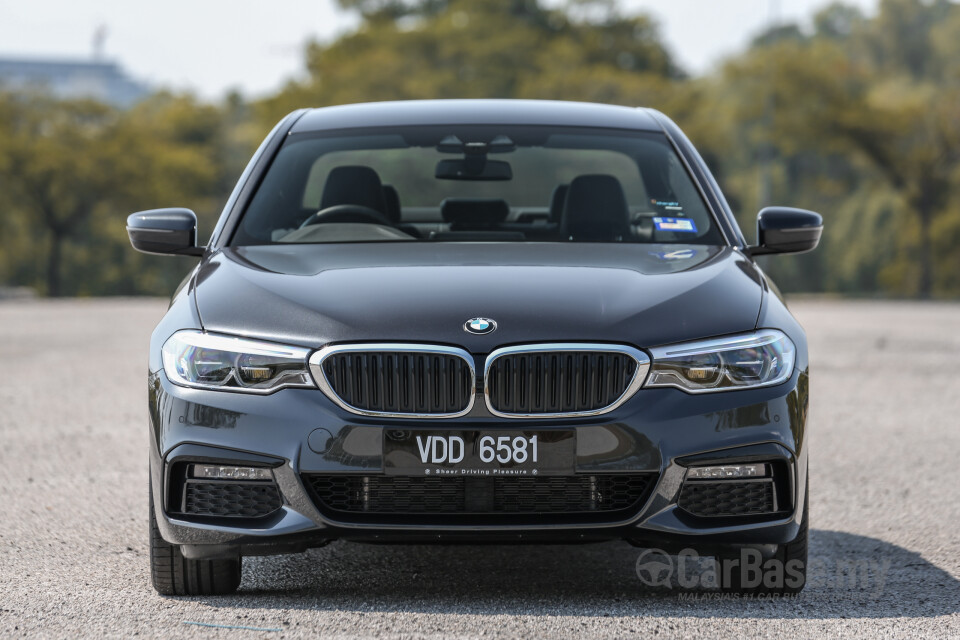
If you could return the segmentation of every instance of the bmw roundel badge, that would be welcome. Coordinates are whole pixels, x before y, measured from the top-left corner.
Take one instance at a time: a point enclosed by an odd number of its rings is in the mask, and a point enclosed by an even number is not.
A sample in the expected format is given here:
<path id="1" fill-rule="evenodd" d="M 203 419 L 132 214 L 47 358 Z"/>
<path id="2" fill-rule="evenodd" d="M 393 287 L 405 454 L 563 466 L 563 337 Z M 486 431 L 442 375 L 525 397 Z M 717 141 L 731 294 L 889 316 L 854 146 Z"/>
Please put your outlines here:
<path id="1" fill-rule="evenodd" d="M 480 335 L 491 333 L 497 328 L 497 323 L 492 319 L 481 317 L 477 317 L 469 320 L 464 324 L 464 330 L 470 333 Z"/>

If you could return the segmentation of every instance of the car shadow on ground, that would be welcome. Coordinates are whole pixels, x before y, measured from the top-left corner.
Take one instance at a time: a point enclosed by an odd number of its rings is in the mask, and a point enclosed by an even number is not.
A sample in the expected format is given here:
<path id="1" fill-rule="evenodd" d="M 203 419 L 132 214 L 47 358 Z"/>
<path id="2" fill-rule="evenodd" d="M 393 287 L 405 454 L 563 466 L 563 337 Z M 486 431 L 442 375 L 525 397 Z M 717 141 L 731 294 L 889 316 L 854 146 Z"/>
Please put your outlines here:
<path id="1" fill-rule="evenodd" d="M 447 546 L 365 545 L 340 542 L 299 555 L 245 559 L 242 589 L 236 596 L 195 598 L 212 608 L 339 611 L 371 613 L 403 612 L 483 615 L 624 616 L 803 618 L 936 617 L 960 611 L 960 581 L 912 551 L 878 539 L 834 531 L 812 530 L 808 586 L 796 599 L 746 601 L 706 587 L 682 590 L 675 575 L 668 586 L 649 587 L 638 577 L 637 566 L 643 550 L 618 542 L 584 545 L 531 546 Z M 687 579 L 705 574 L 714 565 L 704 560 L 701 571 L 688 572 Z"/>

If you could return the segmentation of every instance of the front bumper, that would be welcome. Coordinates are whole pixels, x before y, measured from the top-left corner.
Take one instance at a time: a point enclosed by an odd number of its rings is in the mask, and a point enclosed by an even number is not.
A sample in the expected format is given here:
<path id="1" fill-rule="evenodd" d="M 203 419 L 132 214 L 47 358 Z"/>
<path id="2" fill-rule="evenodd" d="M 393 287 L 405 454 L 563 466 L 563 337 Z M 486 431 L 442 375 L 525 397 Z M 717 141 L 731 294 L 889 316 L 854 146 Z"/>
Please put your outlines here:
<path id="1" fill-rule="evenodd" d="M 183 546 L 187 555 L 260 554 L 293 551 L 341 538 L 377 541 L 465 540 L 474 541 L 580 541 L 604 539 L 626 539 L 645 546 L 708 549 L 721 546 L 781 544 L 795 539 L 806 496 L 807 459 L 804 435 L 808 401 L 807 372 L 796 371 L 789 381 L 776 387 L 693 396 L 674 389 L 644 389 L 613 412 L 592 418 L 539 420 L 498 418 L 479 411 L 458 419 L 432 421 L 373 418 L 352 415 L 334 404 L 320 390 L 286 389 L 267 396 L 190 389 L 171 384 L 161 371 L 150 376 L 151 480 L 157 519 L 163 539 Z M 464 525 L 341 521 L 320 513 L 301 475 L 307 473 L 376 475 L 382 472 L 382 429 L 577 429 L 577 474 L 656 473 L 657 482 L 640 509 L 626 518 L 587 524 L 555 521 Z M 169 471 L 177 462 L 204 461 L 272 466 L 284 505 L 270 516 L 240 523 L 223 519 L 172 516 L 168 496 Z M 780 459 L 789 476 L 789 506 L 775 516 L 709 519 L 693 516 L 676 506 L 688 463 L 735 462 L 753 459 Z M 349 442 L 350 455 L 329 455 L 312 450 L 311 437 Z"/>

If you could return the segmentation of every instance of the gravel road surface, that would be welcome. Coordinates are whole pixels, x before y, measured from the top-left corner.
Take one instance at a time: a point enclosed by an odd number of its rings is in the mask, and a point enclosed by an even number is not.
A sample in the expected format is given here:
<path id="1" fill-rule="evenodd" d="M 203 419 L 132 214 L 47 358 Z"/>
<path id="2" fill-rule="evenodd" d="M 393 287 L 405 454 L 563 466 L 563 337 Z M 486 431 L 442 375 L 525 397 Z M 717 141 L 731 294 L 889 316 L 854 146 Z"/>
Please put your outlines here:
<path id="1" fill-rule="evenodd" d="M 163 300 L 10 301 L 0 305 L 0 499 L 0 637 L 132 637 L 263 638 L 653 637 L 728 638 L 757 637 L 960 637 L 960 388 L 960 304 L 798 301 L 791 305 L 809 333 L 812 353 L 811 454 L 811 583 L 797 599 L 773 601 L 715 600 L 709 590 L 684 600 L 675 588 L 648 588 L 637 577 L 635 566 L 641 551 L 619 542 L 582 546 L 492 547 L 367 546 L 340 542 L 302 555 L 246 559 L 241 594 L 232 597 L 162 598 L 150 588 L 146 531 L 147 477 L 146 356 L 148 334 L 165 309 Z M 255 628 L 232 629 L 191 623 Z"/>

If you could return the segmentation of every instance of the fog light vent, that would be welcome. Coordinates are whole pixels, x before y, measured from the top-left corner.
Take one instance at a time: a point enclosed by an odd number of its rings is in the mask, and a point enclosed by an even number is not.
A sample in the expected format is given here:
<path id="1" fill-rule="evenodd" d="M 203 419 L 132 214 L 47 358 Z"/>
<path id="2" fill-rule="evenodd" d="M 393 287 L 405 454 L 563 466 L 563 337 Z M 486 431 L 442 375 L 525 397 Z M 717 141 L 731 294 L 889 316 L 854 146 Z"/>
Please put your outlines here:
<path id="1" fill-rule="evenodd" d="M 190 480 L 185 484 L 182 510 L 185 514 L 201 516 L 252 518 L 267 516 L 282 507 L 282 500 L 276 485 L 272 483 L 254 482 L 212 482 L 197 480 Z"/>
<path id="2" fill-rule="evenodd" d="M 684 484 L 678 501 L 679 507 L 693 515 L 702 517 L 745 516 L 751 515 L 772 514 L 778 511 L 774 483 L 770 478 L 759 480 L 742 480 L 707 482 L 689 482 Z"/>

